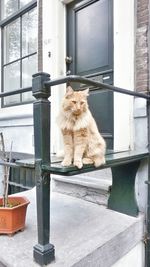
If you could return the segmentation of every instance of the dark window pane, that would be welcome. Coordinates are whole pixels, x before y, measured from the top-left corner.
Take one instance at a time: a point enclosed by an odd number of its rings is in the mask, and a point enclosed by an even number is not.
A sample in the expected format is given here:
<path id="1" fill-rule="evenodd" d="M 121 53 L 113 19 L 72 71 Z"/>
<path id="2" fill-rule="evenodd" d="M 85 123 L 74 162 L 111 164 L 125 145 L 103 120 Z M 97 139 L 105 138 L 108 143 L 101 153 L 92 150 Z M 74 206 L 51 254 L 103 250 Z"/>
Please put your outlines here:
<path id="1" fill-rule="evenodd" d="M 11 15 L 18 10 L 18 0 L 1 0 L 1 19 L 4 19 L 10 15 Z"/>
<path id="2" fill-rule="evenodd" d="M 109 37 L 108 30 L 108 1 L 97 1 L 77 11 L 75 19 L 76 23 L 76 48 L 80 48 L 76 50 L 76 73 L 89 72 L 87 71 L 92 70 L 95 72 L 101 67 L 108 65 L 108 35 Z"/>
<path id="3" fill-rule="evenodd" d="M 37 55 L 33 55 L 35 56 L 31 56 L 22 60 L 22 85 L 23 89 L 24 87 L 28 87 L 32 85 L 32 74 L 36 73 L 37 71 Z M 33 93 L 30 92 L 22 94 L 22 100 L 24 101 L 28 101 L 33 99 L 32 94 Z"/>
<path id="4" fill-rule="evenodd" d="M 32 80 L 32 74 L 37 72 L 37 37 L 38 33 L 37 16 L 37 8 L 32 8 L 27 12 L 22 14 L 17 13 L 19 17 L 15 20 L 11 20 L 3 29 L 2 39 L 3 47 L 2 45 L 3 50 L 2 53 L 3 57 L 2 64 L 2 74 L 3 78 L 2 83 L 4 92 L 18 89 L 31 86 Z M 31 3 L 33 0 L 0 0 L 0 11 L 2 14 L 1 19 L 5 18 L 22 8 L 26 5 Z M 31 92 L 5 97 L 4 100 L 4 105 L 12 105 L 33 100 L 32 93 Z"/>
<path id="5" fill-rule="evenodd" d="M 7 63 L 17 59 L 20 57 L 20 19 L 18 19 L 13 22 L 9 24 L 10 25 L 4 27 L 4 63 Z"/>
<path id="6" fill-rule="evenodd" d="M 23 14 L 22 21 L 22 56 L 25 56 L 29 54 L 33 53 L 37 51 L 37 9 L 35 8 L 33 9 L 24 15 Z"/>
<path id="7" fill-rule="evenodd" d="M 4 92 L 9 91 L 17 89 L 21 88 L 20 87 L 20 62 L 16 62 L 14 63 L 9 65 L 5 67 L 4 68 Z M 12 96 L 5 98 L 5 102 L 4 100 L 5 105 L 17 103 L 20 101 L 20 96 L 18 95 L 13 95 L 15 96 Z"/>
<path id="8" fill-rule="evenodd" d="M 30 0 L 20 0 L 20 8 L 24 7 L 24 6 L 30 2 L 32 1 Z"/>

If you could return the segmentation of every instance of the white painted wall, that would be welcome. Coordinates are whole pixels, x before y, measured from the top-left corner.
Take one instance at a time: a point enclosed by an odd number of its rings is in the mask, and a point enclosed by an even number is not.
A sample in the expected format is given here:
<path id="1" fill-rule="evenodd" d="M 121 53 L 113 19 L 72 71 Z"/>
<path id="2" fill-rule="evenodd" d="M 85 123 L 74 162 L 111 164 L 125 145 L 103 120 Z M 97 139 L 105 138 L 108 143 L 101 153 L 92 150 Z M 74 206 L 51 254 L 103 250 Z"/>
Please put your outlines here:
<path id="1" fill-rule="evenodd" d="M 144 267 L 144 244 L 141 242 L 139 243 L 131 250 L 124 256 L 114 264 L 113 263 L 112 267 Z"/>
<path id="2" fill-rule="evenodd" d="M 20 152 L 28 153 L 32 153 L 34 152 L 33 141 L 33 105 L 29 104 L 27 105 L 19 106 L 0 109 L 0 131 L 3 132 L 5 143 L 6 150 L 10 150 L 10 144 L 12 140 L 13 142 L 13 151 Z"/>
<path id="3" fill-rule="evenodd" d="M 44 0 L 43 3 L 43 71 L 51 74 L 52 79 L 65 75 L 66 68 L 65 64 L 66 48 L 66 22 L 65 17 L 66 13 L 65 6 L 60 0 Z M 56 122 L 56 118 L 58 114 L 62 97 L 65 91 L 65 85 L 60 85 L 58 86 L 52 87 L 51 105 L 52 109 L 51 126 L 52 126 L 51 131 L 51 150 L 53 153 L 58 151 L 62 148 L 62 144 L 61 140 L 60 131 L 57 126 Z M 48 52 L 52 53 L 51 54 L 51 58 L 48 57 Z"/>
<path id="4" fill-rule="evenodd" d="M 145 99 L 137 98 L 136 98 L 134 102 L 134 138 L 134 146 L 136 149 L 140 149 L 147 148 L 148 146 L 148 133 L 147 128 L 148 130 L 147 117 L 147 106 L 146 101 Z"/>
<path id="5" fill-rule="evenodd" d="M 114 2 L 114 85 L 120 87 L 131 90 L 135 89 L 134 88 L 134 0 L 128 0 L 124 1 L 116 0 Z M 128 96 L 116 93 L 115 92 L 114 101 L 114 148 L 123 150 L 133 146 L 133 141 L 132 137 L 133 133 L 133 97 Z"/>

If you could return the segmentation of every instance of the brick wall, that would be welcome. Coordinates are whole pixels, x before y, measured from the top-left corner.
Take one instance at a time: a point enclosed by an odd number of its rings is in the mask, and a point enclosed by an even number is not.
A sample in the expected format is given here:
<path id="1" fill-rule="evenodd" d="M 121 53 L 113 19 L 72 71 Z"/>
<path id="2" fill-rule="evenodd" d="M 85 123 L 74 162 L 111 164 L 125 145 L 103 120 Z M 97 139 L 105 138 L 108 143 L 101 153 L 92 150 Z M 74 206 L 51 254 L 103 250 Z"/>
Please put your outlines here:
<path id="1" fill-rule="evenodd" d="M 149 90 L 149 61 L 148 42 L 148 33 L 149 13 L 149 2 L 150 0 L 137 0 L 137 7 L 136 11 L 137 13 L 136 20 L 137 18 L 136 25 L 136 53 L 135 57 L 136 61 L 136 65 L 135 80 L 136 90 L 140 92 L 141 91 L 145 91 L 145 92 Z"/>

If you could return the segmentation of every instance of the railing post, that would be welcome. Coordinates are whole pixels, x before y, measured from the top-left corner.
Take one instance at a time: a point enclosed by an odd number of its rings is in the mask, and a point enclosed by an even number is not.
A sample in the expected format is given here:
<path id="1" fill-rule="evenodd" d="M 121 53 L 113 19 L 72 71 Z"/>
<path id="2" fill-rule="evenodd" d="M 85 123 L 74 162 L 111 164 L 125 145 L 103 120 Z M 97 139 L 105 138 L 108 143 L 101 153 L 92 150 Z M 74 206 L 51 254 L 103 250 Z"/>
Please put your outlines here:
<path id="1" fill-rule="evenodd" d="M 51 262 L 54 258 L 54 246 L 49 243 L 50 231 L 50 174 L 42 171 L 41 166 L 43 164 L 50 164 L 50 103 L 48 99 L 50 95 L 50 90 L 46 89 L 43 82 L 50 80 L 50 75 L 46 73 L 38 73 L 33 75 L 32 86 L 33 95 L 36 99 L 33 105 L 34 117 L 34 135 L 35 157 L 35 165 L 36 187 L 37 214 L 38 241 L 38 244 L 34 246 L 33 252 L 35 261 L 41 265 L 47 264 Z"/>

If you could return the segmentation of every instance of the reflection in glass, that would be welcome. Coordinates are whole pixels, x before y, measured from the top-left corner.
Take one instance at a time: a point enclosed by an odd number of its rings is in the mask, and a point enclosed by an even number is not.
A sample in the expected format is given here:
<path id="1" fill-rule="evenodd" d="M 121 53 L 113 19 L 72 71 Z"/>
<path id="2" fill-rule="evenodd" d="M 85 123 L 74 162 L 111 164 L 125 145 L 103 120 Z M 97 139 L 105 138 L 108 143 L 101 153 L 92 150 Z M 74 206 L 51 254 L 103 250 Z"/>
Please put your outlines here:
<path id="1" fill-rule="evenodd" d="M 16 20 L 15 12 L 24 7 L 32 2 L 32 0 L 0 0 L 0 19 L 4 19 L 11 15 L 12 15 L 12 19 L 3 27 L 2 44 L 3 51 L 2 52 L 2 64 L 3 90 L 4 92 L 18 89 L 31 86 L 32 74 L 37 72 L 37 37 L 38 33 L 37 16 L 37 8 L 29 8 L 27 13 L 25 9 L 21 14 L 17 13 L 18 18 Z M 7 97 L 4 98 L 4 105 L 11 105 L 22 102 L 34 100 L 30 91 L 29 93 L 25 93 Z"/>
<path id="2" fill-rule="evenodd" d="M 1 11 L 1 19 L 5 19 L 7 17 L 11 15 L 18 10 L 19 6 L 18 8 L 18 0 L 2 0 L 0 1 L 1 5 L 1 9 L 0 7 Z"/>
<path id="3" fill-rule="evenodd" d="M 20 62 L 16 62 L 14 63 L 9 65 L 5 67 L 4 68 L 4 91 L 10 91 L 15 90 L 20 88 Z M 16 103 L 20 101 L 20 97 L 19 95 L 15 95 L 6 98 L 4 103 L 6 104 L 4 105 L 12 104 Z"/>
<path id="4" fill-rule="evenodd" d="M 30 2 L 32 1 L 30 0 L 20 0 L 20 8 L 21 8 Z"/>
<path id="5" fill-rule="evenodd" d="M 37 55 L 33 55 L 35 56 L 31 56 L 22 60 L 22 88 L 26 87 L 30 87 L 32 84 L 32 74 L 36 73 L 37 71 Z M 32 92 L 29 92 L 22 94 L 22 100 L 24 101 L 28 101 L 33 99 L 32 94 Z"/>
<path id="6" fill-rule="evenodd" d="M 37 9 L 35 8 L 33 9 L 24 15 L 23 14 L 22 21 L 22 56 L 25 56 L 29 54 L 33 53 L 37 51 L 37 28 L 38 30 L 37 23 Z"/>
<path id="7" fill-rule="evenodd" d="M 18 59 L 20 56 L 20 19 L 18 19 L 13 22 L 9 24 L 10 25 L 4 27 L 4 64 L 5 64 L 14 60 Z"/>

